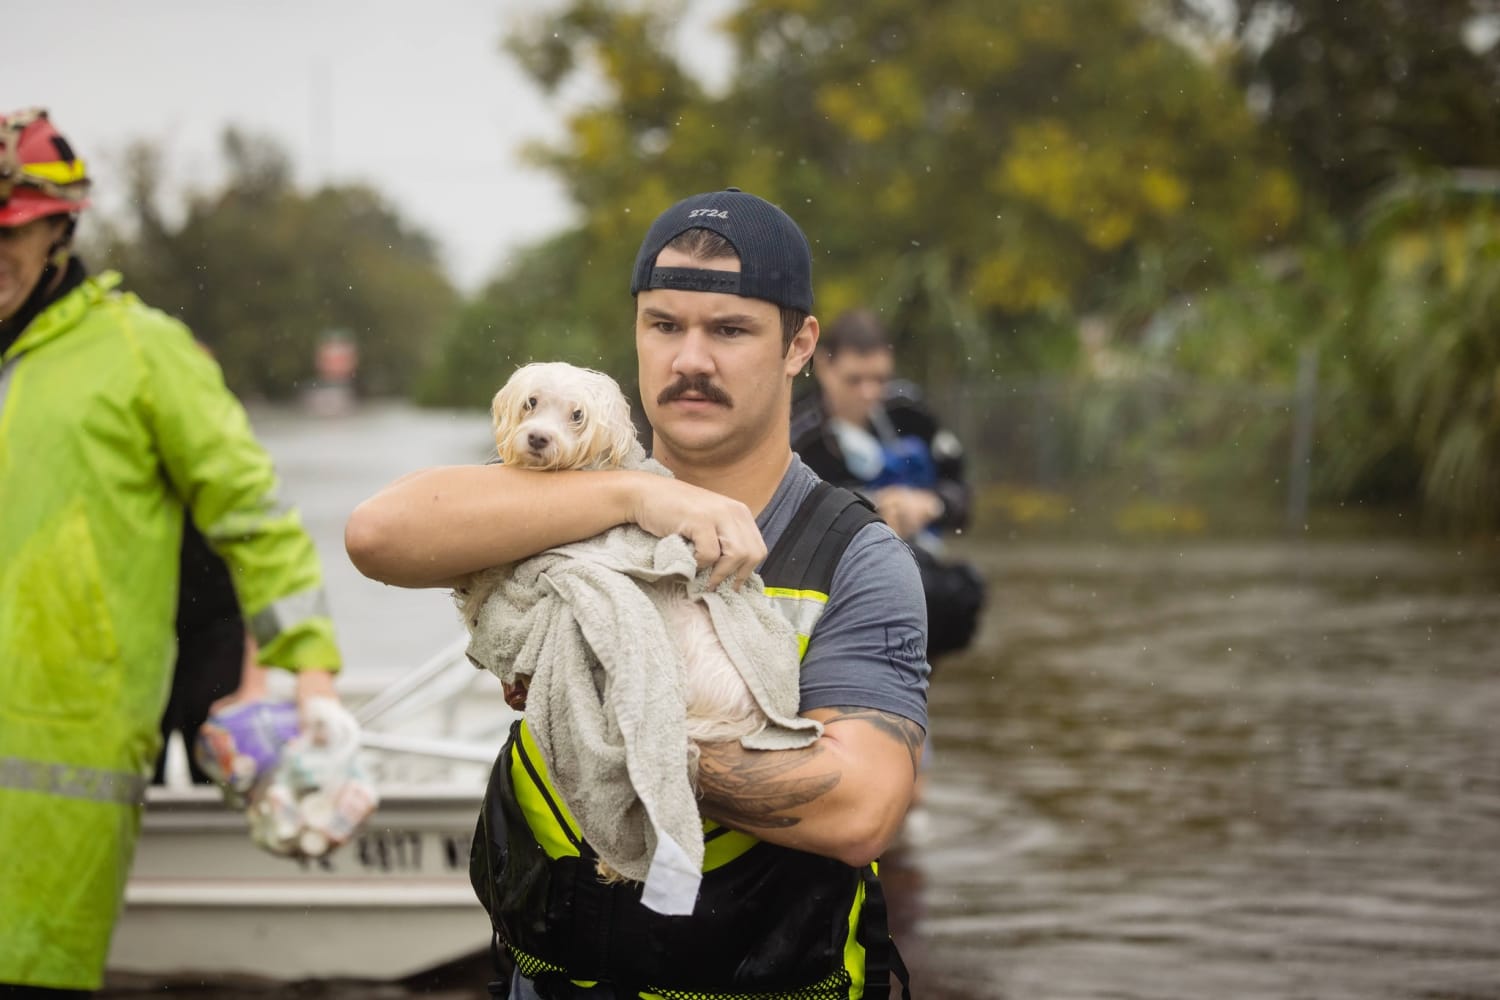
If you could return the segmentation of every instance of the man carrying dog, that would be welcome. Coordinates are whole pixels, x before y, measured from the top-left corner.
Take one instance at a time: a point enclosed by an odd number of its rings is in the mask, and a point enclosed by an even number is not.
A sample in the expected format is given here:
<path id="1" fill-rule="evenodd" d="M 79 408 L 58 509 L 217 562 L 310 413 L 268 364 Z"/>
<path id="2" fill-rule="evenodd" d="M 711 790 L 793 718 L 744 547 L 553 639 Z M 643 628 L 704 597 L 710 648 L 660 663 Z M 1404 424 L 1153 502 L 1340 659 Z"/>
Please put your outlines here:
<path id="1" fill-rule="evenodd" d="M 640 393 L 652 430 L 652 453 L 676 478 L 635 471 L 541 473 L 498 465 L 434 468 L 402 479 L 355 509 L 345 534 L 355 566 L 374 579 L 405 586 L 450 586 L 472 572 L 632 523 L 659 537 L 679 533 L 690 541 L 711 585 L 741 583 L 760 568 L 769 593 L 780 594 L 806 644 L 800 679 L 802 714 L 823 722 L 823 736 L 803 751 L 747 751 L 737 743 L 705 745 L 700 762 L 701 812 L 708 821 L 704 882 L 691 917 L 662 917 L 641 906 L 639 885 L 598 886 L 591 864 L 518 727 L 496 767 L 476 849 L 476 883 L 512 969 L 511 996 L 542 998 L 746 995 L 817 997 L 885 997 L 892 968 L 905 975 L 885 933 L 882 897 L 871 865 L 895 838 L 910 804 L 926 727 L 925 609 L 918 570 L 906 544 L 852 500 L 808 511 L 803 502 L 830 494 L 789 448 L 792 385 L 817 345 L 808 242 L 788 215 L 760 198 L 731 189 L 687 198 L 657 217 L 641 246 L 632 278 Z M 829 538 L 839 542 L 825 581 L 778 587 L 784 565 L 820 562 Z"/>

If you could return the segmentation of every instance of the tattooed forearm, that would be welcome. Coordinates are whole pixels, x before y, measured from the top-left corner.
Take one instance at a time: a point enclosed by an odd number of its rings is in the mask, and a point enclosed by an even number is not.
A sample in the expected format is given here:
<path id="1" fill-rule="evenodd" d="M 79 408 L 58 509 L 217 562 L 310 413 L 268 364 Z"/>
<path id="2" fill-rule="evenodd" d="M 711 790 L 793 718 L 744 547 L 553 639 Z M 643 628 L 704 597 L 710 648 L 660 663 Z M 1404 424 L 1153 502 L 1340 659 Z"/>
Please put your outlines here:
<path id="1" fill-rule="evenodd" d="M 834 791 L 844 778 L 840 757 L 828 755 L 827 745 L 821 740 L 804 749 L 789 751 L 746 751 L 737 742 L 701 744 L 698 777 L 702 812 L 705 816 L 732 828 L 750 831 L 768 831 L 798 826 L 806 807 Z M 897 746 L 904 748 L 915 775 L 924 742 L 923 727 L 898 715 L 873 709 L 842 707 L 823 710 L 820 715 L 825 727 L 851 722 L 865 722 Z"/>
<path id="2" fill-rule="evenodd" d="M 868 722 L 906 748 L 915 772 L 919 759 L 919 755 L 925 741 L 924 729 L 915 722 L 898 715 L 873 709 L 846 707 L 833 709 L 836 714 L 824 720 L 826 725 L 837 722 L 859 720 Z"/>
<path id="3" fill-rule="evenodd" d="M 840 782 L 840 775 L 834 770 L 815 770 L 811 773 L 793 774 L 815 765 L 823 750 L 816 744 L 802 751 L 747 751 L 733 742 L 701 745 L 699 778 L 702 791 L 701 809 L 705 816 L 731 828 L 745 830 L 786 828 L 798 824 L 799 818 L 788 814 L 828 793 Z"/>

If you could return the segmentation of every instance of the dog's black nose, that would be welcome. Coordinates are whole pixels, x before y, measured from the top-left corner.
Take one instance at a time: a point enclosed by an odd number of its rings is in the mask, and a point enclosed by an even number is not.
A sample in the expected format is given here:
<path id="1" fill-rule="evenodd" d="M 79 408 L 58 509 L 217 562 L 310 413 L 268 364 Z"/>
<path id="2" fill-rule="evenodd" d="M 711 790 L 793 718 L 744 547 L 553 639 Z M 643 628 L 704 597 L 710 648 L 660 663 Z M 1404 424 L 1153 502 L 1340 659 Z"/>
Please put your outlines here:
<path id="1" fill-rule="evenodd" d="M 550 443 L 550 437 L 544 433 L 534 432 L 529 432 L 528 437 L 528 443 L 531 449 L 539 452 L 545 449 Z"/>

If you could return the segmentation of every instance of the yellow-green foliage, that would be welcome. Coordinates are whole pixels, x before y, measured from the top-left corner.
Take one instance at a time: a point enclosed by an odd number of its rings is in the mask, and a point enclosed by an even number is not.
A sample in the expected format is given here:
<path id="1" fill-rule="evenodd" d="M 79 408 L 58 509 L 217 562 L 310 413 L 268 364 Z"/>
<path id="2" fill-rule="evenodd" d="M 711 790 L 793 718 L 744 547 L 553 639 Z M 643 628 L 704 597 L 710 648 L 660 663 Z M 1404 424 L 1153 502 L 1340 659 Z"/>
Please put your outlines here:
<path id="1" fill-rule="evenodd" d="M 581 242 L 592 248 L 624 246 L 628 257 L 652 215 L 680 196 L 732 185 L 763 195 L 791 211 L 813 241 L 820 314 L 865 301 L 885 308 L 901 336 L 924 346 L 913 374 L 923 376 L 970 356 L 990 358 L 1009 349 L 1006 333 L 1034 316 L 1056 317 L 1092 305 L 1153 246 L 1188 246 L 1171 281 L 1209 278 L 1247 242 L 1260 247 L 1284 231 L 1298 212 L 1294 185 L 1267 148 L 1225 67 L 1157 30 L 1147 16 L 1157 8 L 1144 0 L 932 0 L 916 15 L 907 0 L 746 0 L 723 24 L 736 52 L 725 90 L 709 93 L 674 58 L 677 6 L 573 0 L 514 33 L 508 46 L 543 87 L 561 88 L 584 66 L 604 98 L 571 114 L 563 141 L 532 154 L 560 177 L 579 207 Z M 574 263 L 570 286 L 613 314 L 584 316 L 577 302 L 538 302 L 536 307 L 604 326 L 631 309 L 623 293 L 627 271 L 601 268 L 602 253 Z"/>
<path id="2" fill-rule="evenodd" d="M 996 522 L 1026 527 L 1059 525 L 1066 521 L 1072 512 L 1072 501 L 1062 494 L 1007 484 L 981 486 L 976 492 L 974 508 L 976 521 L 982 524 Z"/>
<path id="3" fill-rule="evenodd" d="M 442 272 L 433 241 L 406 223 L 374 190 L 357 185 L 303 191 L 293 185 L 290 162 L 275 143 L 230 129 L 222 141 L 229 178 L 217 189 L 189 192 L 181 217 L 167 218 L 162 208 L 163 167 L 159 152 L 146 144 L 133 147 L 125 164 L 131 217 L 127 229 L 106 229 L 88 262 L 121 269 L 127 286 L 151 304 L 181 317 L 213 351 L 233 389 L 248 396 L 289 397 L 313 384 L 317 343 L 333 329 L 352 337 L 360 352 L 358 384 L 362 392 L 378 395 L 406 395 L 432 356 L 457 307 L 457 296 Z"/>
<path id="4" fill-rule="evenodd" d="M 1128 536 L 1157 536 L 1202 535 L 1207 526 L 1207 518 L 1203 510 L 1194 506 L 1170 504 L 1151 501 L 1137 501 L 1125 506 L 1115 513 L 1113 523 L 1118 533 Z"/>

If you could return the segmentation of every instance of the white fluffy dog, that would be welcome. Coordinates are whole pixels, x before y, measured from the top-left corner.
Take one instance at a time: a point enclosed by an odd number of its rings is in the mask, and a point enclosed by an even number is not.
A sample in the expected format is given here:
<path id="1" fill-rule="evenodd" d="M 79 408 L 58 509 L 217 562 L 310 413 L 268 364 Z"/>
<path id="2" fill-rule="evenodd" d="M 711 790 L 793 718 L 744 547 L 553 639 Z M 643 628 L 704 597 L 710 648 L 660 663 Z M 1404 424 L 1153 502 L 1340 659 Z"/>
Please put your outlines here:
<path id="1" fill-rule="evenodd" d="M 637 440 L 628 402 L 615 380 L 602 373 L 565 363 L 532 363 L 518 369 L 492 400 L 492 422 L 498 455 L 505 465 L 541 470 L 589 470 L 641 468 L 645 460 L 644 450 Z M 697 743 L 734 740 L 763 730 L 768 721 L 719 641 L 704 603 L 691 599 L 682 583 L 668 583 L 673 592 L 666 604 L 667 627 L 677 645 L 684 668 L 689 767 L 696 783 Z M 471 622 L 489 587 L 469 586 L 463 607 L 465 622 Z"/>
<path id="2" fill-rule="evenodd" d="M 519 368 L 493 398 L 491 409 L 492 424 L 499 459 L 506 465 L 543 470 L 610 469 L 639 467 L 645 456 L 631 420 L 630 405 L 616 382 L 604 373 L 559 362 L 529 364 Z"/>

